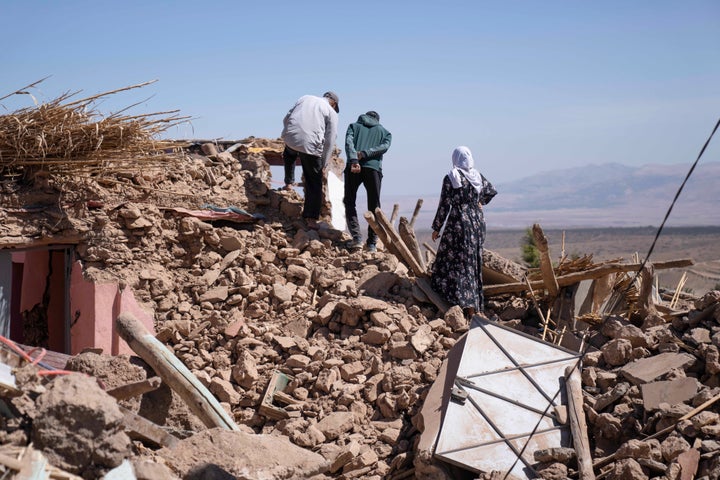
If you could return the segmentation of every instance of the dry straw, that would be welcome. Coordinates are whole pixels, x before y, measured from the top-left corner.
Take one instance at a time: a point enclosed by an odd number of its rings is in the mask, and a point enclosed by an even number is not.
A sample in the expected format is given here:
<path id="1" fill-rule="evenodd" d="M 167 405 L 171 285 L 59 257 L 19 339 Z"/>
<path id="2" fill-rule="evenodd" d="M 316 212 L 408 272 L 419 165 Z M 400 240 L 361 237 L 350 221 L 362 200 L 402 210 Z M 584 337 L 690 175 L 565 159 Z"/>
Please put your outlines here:
<path id="1" fill-rule="evenodd" d="M 121 173 L 135 173 L 151 168 L 167 166 L 167 162 L 174 158 L 172 154 L 179 146 L 177 142 L 156 139 L 161 133 L 174 126 L 189 121 L 189 117 L 181 117 L 174 111 L 161 112 L 131 116 L 122 114 L 134 105 L 115 113 L 104 116 L 98 113 L 95 107 L 97 101 L 113 94 L 146 86 L 155 82 L 151 81 L 110 91 L 79 100 L 70 101 L 78 92 L 65 94 L 54 100 L 0 116 L 0 177 L 30 177 L 40 171 L 60 175 L 81 175 L 103 176 Z M 0 98 L 0 101 L 15 94 L 29 94 L 28 89 L 37 85 L 41 80 Z"/>

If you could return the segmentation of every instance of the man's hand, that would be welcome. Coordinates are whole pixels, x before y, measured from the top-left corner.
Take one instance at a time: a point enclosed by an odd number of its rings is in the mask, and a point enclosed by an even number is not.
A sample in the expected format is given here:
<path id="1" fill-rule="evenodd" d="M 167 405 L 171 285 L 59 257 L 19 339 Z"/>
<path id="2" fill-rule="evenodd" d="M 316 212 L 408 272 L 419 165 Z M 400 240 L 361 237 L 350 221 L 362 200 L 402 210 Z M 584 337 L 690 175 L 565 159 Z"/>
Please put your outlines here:
<path id="1" fill-rule="evenodd" d="M 431 236 L 433 241 L 436 242 L 439 236 L 439 232 L 437 231 L 433 231 Z"/>
<path id="2" fill-rule="evenodd" d="M 360 173 L 361 171 L 361 167 L 359 164 L 353 163 L 355 164 L 351 164 L 351 168 L 350 169 L 351 173 Z"/>
<path id="3" fill-rule="evenodd" d="M 358 160 L 362 160 L 364 157 L 364 155 L 362 151 L 358 151 L 357 154 L 357 158 Z"/>

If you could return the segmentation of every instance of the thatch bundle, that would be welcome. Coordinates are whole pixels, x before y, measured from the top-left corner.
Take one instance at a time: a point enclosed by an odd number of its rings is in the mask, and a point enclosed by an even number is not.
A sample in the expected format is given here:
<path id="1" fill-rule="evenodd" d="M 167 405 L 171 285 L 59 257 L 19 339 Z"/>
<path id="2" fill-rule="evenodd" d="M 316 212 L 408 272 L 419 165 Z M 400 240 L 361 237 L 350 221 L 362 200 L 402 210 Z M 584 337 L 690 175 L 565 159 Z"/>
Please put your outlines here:
<path id="1" fill-rule="evenodd" d="M 68 93 L 54 100 L 0 116 L 0 176 L 24 176 L 39 171 L 57 174 L 75 174 L 98 175 L 122 172 L 134 172 L 151 167 L 161 166 L 171 157 L 170 153 L 179 145 L 175 142 L 157 139 L 158 135 L 173 126 L 188 121 L 188 117 L 181 117 L 174 111 L 129 116 L 123 114 L 129 107 L 119 112 L 103 116 L 96 111 L 95 102 L 109 95 L 147 85 L 151 82 L 141 84 L 110 91 L 80 100 L 70 101 L 77 93 Z M 36 83 L 5 96 L 1 100 L 15 94 L 28 93 L 24 90 L 40 82 Z"/>

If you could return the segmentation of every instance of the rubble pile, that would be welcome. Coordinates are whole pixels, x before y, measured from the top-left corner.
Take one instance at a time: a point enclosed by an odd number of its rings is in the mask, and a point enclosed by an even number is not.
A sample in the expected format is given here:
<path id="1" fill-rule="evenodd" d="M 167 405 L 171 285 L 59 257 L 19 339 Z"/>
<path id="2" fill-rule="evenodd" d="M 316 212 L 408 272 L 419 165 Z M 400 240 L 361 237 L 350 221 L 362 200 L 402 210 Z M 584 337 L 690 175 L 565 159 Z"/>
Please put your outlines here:
<path id="1" fill-rule="evenodd" d="M 74 407 L 93 388 L 81 374 L 43 380 L 42 391 L 27 391 L 14 408 L 32 418 L 31 434 L 15 423 L 1 437 L 6 444 L 27 445 L 31 438 L 56 466 L 88 479 L 120 465 L 121 451 L 134 460 L 136 478 L 224 478 L 338 478 L 349 479 L 454 478 L 447 468 L 426 469 L 414 461 L 423 423 L 417 414 L 449 351 L 470 326 L 457 306 L 442 315 L 419 288 L 405 265 L 386 252 L 348 252 L 342 244 L 348 235 L 330 228 L 307 229 L 299 219 L 303 200 L 294 190 L 273 190 L 263 149 L 279 149 L 278 141 L 251 139 L 240 142 L 232 152 L 192 148 L 164 171 L 138 172 L 109 179 L 83 180 L 38 176 L 30 183 L 2 182 L 3 204 L 0 210 L 0 244 L 21 245 L 29 238 L 73 239 L 87 279 L 120 281 L 154 316 L 157 336 L 233 416 L 241 431 L 208 430 L 190 413 L 175 393 L 166 388 L 118 401 L 99 389 L 97 404 Z M 714 292 L 700 299 L 691 311 L 666 323 L 657 315 L 643 323 L 618 315 L 607 320 L 591 341 L 598 348 L 586 354 L 582 373 L 593 458 L 604 459 L 607 478 L 676 480 L 687 462 L 697 462 L 697 478 L 720 479 L 719 418 L 714 405 L 681 422 L 666 436 L 643 441 L 719 394 L 720 293 Z M 138 360 L 89 352 L 71 358 L 66 368 L 92 375 L 107 389 L 154 376 L 152 370 Z M 539 334 L 529 299 L 505 294 L 491 298 L 489 316 L 527 333 Z M 163 447 L 124 437 L 118 426 L 126 409 L 171 431 L 178 443 Z M 552 452 L 536 460 L 543 478 L 566 478 L 575 467 L 571 454 Z M 243 223 L 203 220 L 185 212 L 204 205 L 238 208 L 253 218 Z M 92 419 L 92 426 L 64 434 L 63 418 L 73 416 Z M 105 447 L 91 455 L 78 436 L 84 436 Z M 67 397 L 60 409 L 50 404 L 63 391 Z M 38 408 L 33 417 L 27 403 Z"/>
<path id="2" fill-rule="evenodd" d="M 660 478 L 664 479 L 687 478 L 687 472 L 696 468 L 695 478 L 720 479 L 720 416 L 711 405 L 720 398 L 720 302 L 720 291 L 712 291 L 695 301 L 694 307 L 687 315 L 675 317 L 671 322 L 659 322 L 656 316 L 647 316 L 639 326 L 620 316 L 612 316 L 602 324 L 600 332 L 606 341 L 599 350 L 586 354 L 583 360 L 582 378 L 585 394 L 585 409 L 594 446 L 593 456 L 608 463 L 609 478 Z"/>
<path id="3" fill-rule="evenodd" d="M 463 316 L 454 310 L 443 319 L 432 305 L 417 301 L 418 292 L 404 267 L 393 255 L 345 251 L 342 233 L 332 229 L 306 230 L 299 220 L 302 198 L 295 192 L 269 189 L 269 167 L 260 154 L 243 154 L 241 148 L 237 158 L 228 154 L 209 157 L 191 152 L 181 171 L 167 171 L 164 178 L 137 176 L 125 180 L 129 186 L 88 182 L 69 189 L 67 185 L 47 185 L 41 190 L 53 207 L 17 215 L 6 209 L 1 241 L 12 244 L 28 237 L 80 238 L 76 251 L 83 263 L 85 275 L 96 281 L 119 279 L 147 308 L 155 312 L 157 334 L 233 414 L 237 422 L 261 433 L 286 435 L 298 446 L 320 450 L 331 464 L 328 474 L 377 479 L 412 464 L 411 449 L 417 432 L 411 421 L 447 350 L 469 326 Z M 253 224 L 214 225 L 163 207 L 197 208 L 198 203 L 238 206 L 265 218 Z M 287 392 L 295 401 L 285 408 L 287 419 L 270 419 L 257 411 L 271 377 L 277 370 L 291 378 Z M 42 196 L 36 185 L 4 185 L 13 189 L 6 203 L 20 209 L 27 203 L 27 195 Z M 71 360 L 68 367 L 103 376 L 89 367 L 72 367 L 78 360 Z M 198 428 L 197 422 L 175 421 L 180 428 Z M 58 202 L 73 214 L 55 215 Z M 166 420 L 155 414 L 154 420 L 165 425 Z"/>

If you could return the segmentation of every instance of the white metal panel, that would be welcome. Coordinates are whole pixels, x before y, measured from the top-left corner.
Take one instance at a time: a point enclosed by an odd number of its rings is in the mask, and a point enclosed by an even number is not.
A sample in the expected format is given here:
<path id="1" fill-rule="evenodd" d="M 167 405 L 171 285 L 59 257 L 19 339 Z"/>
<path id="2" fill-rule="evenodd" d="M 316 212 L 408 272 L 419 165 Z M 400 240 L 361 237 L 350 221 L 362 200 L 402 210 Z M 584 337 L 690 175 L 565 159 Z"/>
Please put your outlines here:
<path id="1" fill-rule="evenodd" d="M 552 406 L 565 403 L 564 374 L 566 367 L 575 365 L 578 361 L 578 354 L 486 321 L 481 321 L 468 332 L 454 384 L 469 395 L 463 404 L 454 400 L 448 403 L 435 451 L 437 457 L 475 472 L 509 471 L 520 478 L 535 478 L 534 472 L 529 466 L 535 463 L 533 453 L 539 449 L 572 445 L 568 427 L 556 423 Z M 524 462 L 518 458 L 521 451 Z"/>
<path id="2" fill-rule="evenodd" d="M 496 471 L 506 472 L 510 469 L 510 473 L 519 478 L 533 478 L 533 471 L 528 469 L 522 461 L 514 461 L 517 457 L 514 451 L 503 441 L 492 444 L 487 444 L 455 451 L 450 451 L 443 455 L 443 459 L 453 464 L 478 473 Z M 526 462 L 530 464 L 534 463 L 533 455 L 534 451 L 569 443 L 569 434 L 564 430 L 556 430 L 552 432 L 539 433 L 533 436 L 522 455 Z M 527 441 L 527 437 L 516 439 L 509 442 L 519 453 Z M 482 468 L 477 468 L 480 463 Z"/>

